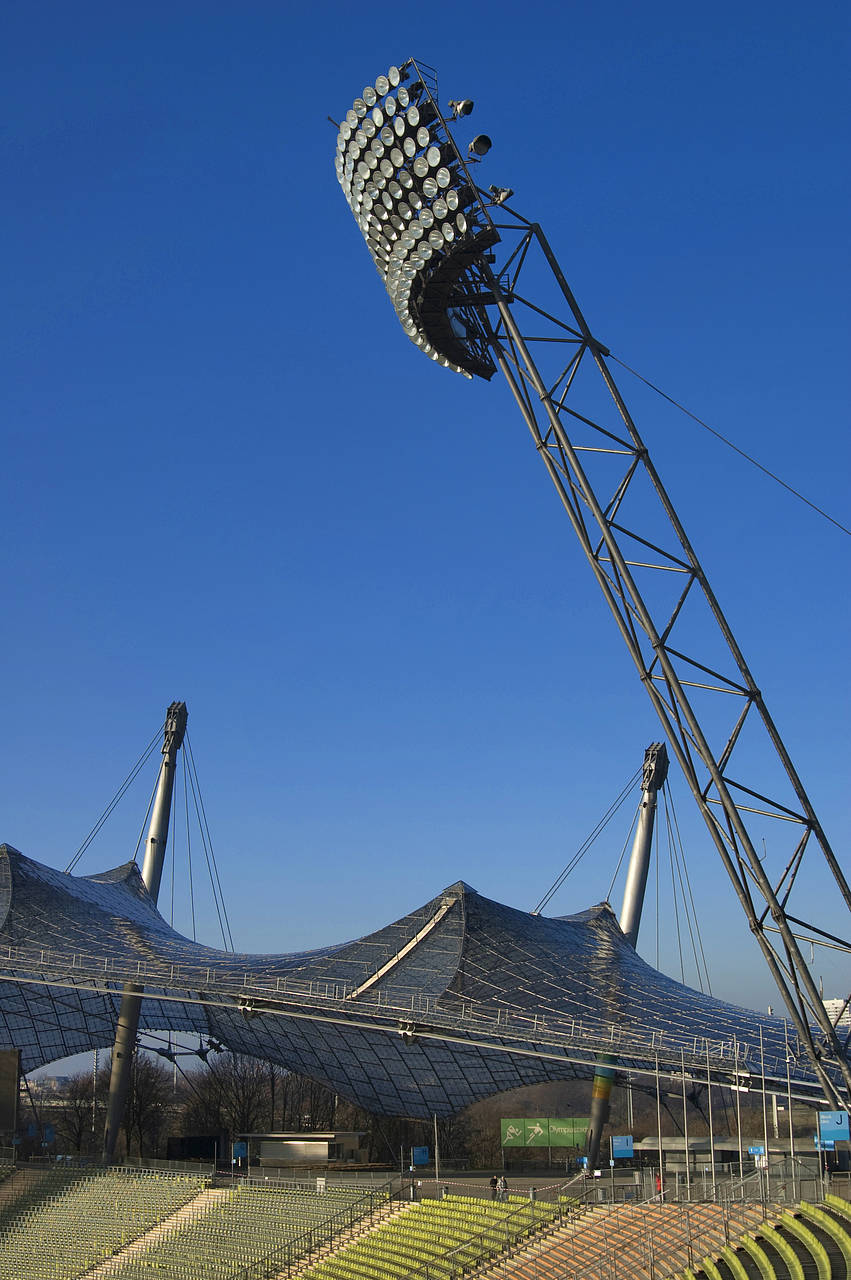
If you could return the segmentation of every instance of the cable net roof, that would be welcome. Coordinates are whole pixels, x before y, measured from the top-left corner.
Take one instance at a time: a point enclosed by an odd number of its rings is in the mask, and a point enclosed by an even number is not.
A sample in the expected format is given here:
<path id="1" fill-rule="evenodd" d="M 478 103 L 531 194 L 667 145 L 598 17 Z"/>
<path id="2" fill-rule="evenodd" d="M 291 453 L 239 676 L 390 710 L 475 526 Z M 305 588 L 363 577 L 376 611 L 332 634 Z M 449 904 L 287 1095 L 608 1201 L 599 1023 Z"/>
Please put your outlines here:
<path id="1" fill-rule="evenodd" d="M 128 981 L 144 987 L 140 1029 L 196 1033 L 227 1047 L 309 1075 L 373 1112 L 416 1117 L 453 1114 L 477 1100 L 517 1086 L 591 1075 L 599 1053 L 613 1054 L 626 1071 L 677 1074 L 744 1084 L 763 1073 L 786 1086 L 787 1063 L 796 1094 L 818 1097 L 820 1092 L 805 1053 L 780 1019 L 763 1016 L 691 990 L 653 969 L 630 947 L 608 903 L 560 919 L 538 916 L 489 900 L 459 881 L 414 912 L 361 939 L 305 953 L 237 954 L 199 945 L 174 931 L 159 914 L 133 862 L 88 878 L 68 875 L 33 861 L 6 844 L 0 852 L 0 1047 L 20 1048 L 24 1071 L 94 1047 L 111 1047 L 122 988 Z"/>

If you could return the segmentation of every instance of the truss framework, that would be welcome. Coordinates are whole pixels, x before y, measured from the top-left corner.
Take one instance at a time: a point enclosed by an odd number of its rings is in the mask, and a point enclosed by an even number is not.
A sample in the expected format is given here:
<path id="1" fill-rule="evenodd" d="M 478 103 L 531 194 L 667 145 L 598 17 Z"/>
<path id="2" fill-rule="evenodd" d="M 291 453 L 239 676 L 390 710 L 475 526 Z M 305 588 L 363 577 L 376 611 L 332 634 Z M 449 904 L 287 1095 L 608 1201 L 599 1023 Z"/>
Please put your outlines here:
<path id="1" fill-rule="evenodd" d="M 850 943 L 793 914 L 792 893 L 807 867 L 818 861 L 828 868 L 850 913 L 851 891 L 756 683 L 605 360 L 610 351 L 593 336 L 541 227 L 478 189 L 508 254 L 499 268 L 492 254 L 480 257 L 465 276 L 466 306 L 474 311 L 556 489 L 696 801 L 754 935 L 830 1101 L 839 1106 L 840 1097 L 821 1065 L 826 1059 L 839 1066 L 851 1094 L 851 1068 L 791 926 L 799 925 L 849 951 Z M 558 312 L 538 305 L 525 294 L 526 276 L 545 275 L 560 305 Z M 764 861 L 757 851 L 766 826 L 793 835 L 783 856 Z M 590 374 L 597 384 L 592 413 L 584 411 L 580 387 Z M 705 616 L 696 631 L 692 621 L 696 602 Z M 761 760 L 759 781 L 755 781 L 754 758 Z M 647 494 L 656 508 L 648 515 Z"/>

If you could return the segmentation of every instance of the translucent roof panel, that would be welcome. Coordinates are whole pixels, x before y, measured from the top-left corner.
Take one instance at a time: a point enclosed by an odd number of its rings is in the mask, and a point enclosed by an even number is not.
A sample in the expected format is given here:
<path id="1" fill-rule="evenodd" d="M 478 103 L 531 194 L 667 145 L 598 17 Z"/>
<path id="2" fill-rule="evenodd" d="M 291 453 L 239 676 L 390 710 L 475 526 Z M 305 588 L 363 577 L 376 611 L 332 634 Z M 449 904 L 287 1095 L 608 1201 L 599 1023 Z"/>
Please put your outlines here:
<path id="1" fill-rule="evenodd" d="M 235 1052 L 250 1054 L 308 1074 L 375 1113 L 415 1116 L 451 1115 L 472 1102 L 512 1087 L 591 1075 L 599 1053 L 613 1054 L 625 1071 L 689 1075 L 745 1085 L 764 1074 L 786 1085 L 787 1051 L 795 1094 L 816 1098 L 821 1093 L 805 1053 L 783 1022 L 695 992 L 656 971 L 634 952 L 607 903 L 560 919 L 539 916 L 491 901 L 460 881 L 408 915 L 365 937 L 306 953 L 236 954 L 202 946 L 175 932 L 156 911 L 134 862 L 88 878 L 49 869 L 4 844 L 0 852 L 0 1047 L 19 1047 L 25 1071 L 85 1049 L 111 1046 L 122 987 L 129 981 L 145 987 L 140 1027 L 152 1031 L 189 1031 L 213 1038 Z"/>

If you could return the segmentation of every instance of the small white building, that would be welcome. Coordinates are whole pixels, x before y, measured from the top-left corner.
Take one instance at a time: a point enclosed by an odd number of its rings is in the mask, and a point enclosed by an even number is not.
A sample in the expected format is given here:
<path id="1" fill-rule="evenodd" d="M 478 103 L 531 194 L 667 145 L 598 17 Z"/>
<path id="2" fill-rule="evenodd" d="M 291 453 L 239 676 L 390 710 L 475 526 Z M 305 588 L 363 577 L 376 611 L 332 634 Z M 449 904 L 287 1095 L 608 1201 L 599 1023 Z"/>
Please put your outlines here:
<path id="1" fill-rule="evenodd" d="M 322 1132 L 288 1132 L 236 1135 L 237 1141 L 246 1142 L 249 1165 L 254 1167 L 307 1169 L 366 1164 L 368 1155 L 368 1135 L 363 1131 L 335 1131 Z"/>

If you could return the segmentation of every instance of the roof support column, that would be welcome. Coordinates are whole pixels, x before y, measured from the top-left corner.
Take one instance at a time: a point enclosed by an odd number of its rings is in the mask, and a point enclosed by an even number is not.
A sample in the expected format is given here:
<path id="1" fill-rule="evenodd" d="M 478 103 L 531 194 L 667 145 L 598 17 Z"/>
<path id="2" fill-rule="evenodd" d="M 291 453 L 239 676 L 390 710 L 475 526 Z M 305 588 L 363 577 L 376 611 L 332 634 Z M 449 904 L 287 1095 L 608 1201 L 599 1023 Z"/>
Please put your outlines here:
<path id="1" fill-rule="evenodd" d="M 175 702 L 170 705 L 166 714 L 160 773 L 147 836 L 142 872 L 142 878 L 153 900 L 157 902 L 168 836 L 177 754 L 183 742 L 187 720 L 186 704 Z M 103 1148 L 103 1161 L 112 1162 L 125 1108 L 142 1004 L 143 988 L 136 984 L 126 984 L 122 994 L 112 1055 L 108 1102 Z"/>
<path id="2" fill-rule="evenodd" d="M 656 810 L 657 794 L 665 780 L 668 769 L 668 755 L 664 743 L 652 743 L 645 752 L 642 783 L 642 796 L 627 876 L 620 919 L 621 928 L 632 946 L 636 946 L 646 887 Z M 599 1057 L 593 1080 L 587 1146 L 587 1171 L 592 1172 L 598 1165 L 602 1133 L 610 1114 L 610 1101 L 615 1072 L 612 1065 L 617 1060 L 609 1055 Z"/>

